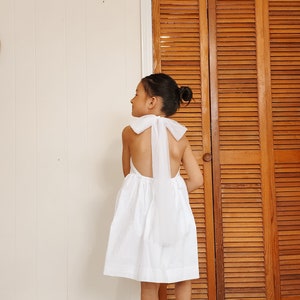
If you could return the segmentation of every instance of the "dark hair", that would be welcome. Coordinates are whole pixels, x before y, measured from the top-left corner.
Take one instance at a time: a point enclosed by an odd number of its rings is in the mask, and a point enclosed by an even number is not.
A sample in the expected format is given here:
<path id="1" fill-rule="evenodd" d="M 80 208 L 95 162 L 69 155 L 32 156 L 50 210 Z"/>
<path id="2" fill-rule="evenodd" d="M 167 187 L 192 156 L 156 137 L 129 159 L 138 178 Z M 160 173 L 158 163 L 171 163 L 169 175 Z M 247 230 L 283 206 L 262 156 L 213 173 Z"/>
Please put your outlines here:
<path id="1" fill-rule="evenodd" d="M 193 95 L 192 90 L 187 86 L 183 86 L 179 87 L 174 79 L 168 75 L 163 73 L 156 73 L 145 77 L 141 81 L 141 82 L 148 96 L 152 97 L 157 96 L 161 97 L 163 102 L 162 110 L 167 117 L 172 115 L 176 112 L 180 105 L 183 101 L 190 103 Z"/>

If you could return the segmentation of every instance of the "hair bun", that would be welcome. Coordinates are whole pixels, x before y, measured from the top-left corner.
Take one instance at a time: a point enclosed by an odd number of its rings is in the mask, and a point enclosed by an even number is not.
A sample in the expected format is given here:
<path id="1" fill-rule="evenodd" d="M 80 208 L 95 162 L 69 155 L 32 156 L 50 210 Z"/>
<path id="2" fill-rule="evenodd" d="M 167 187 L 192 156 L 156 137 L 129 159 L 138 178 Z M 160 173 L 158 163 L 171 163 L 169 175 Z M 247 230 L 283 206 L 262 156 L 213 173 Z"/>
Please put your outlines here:
<path id="1" fill-rule="evenodd" d="M 181 86 L 179 89 L 179 91 L 180 99 L 184 101 L 190 102 L 193 96 L 193 94 L 191 88 L 187 86 Z"/>

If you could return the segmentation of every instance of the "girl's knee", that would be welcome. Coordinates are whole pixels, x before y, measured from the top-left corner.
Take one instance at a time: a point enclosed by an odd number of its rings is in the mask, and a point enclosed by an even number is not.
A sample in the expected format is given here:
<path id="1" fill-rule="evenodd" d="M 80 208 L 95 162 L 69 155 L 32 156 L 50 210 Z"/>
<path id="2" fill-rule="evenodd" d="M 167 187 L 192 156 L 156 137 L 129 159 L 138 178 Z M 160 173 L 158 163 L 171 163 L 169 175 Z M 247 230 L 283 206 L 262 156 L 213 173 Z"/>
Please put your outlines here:
<path id="1" fill-rule="evenodd" d="M 159 287 L 160 285 L 157 283 L 145 282 L 141 282 L 141 300 L 157 300 L 159 299 L 158 295 Z"/>
<path id="2" fill-rule="evenodd" d="M 176 299 L 181 300 L 190 300 L 191 298 L 191 282 L 192 281 L 189 280 L 185 281 L 177 282 L 175 285 L 175 291 Z"/>
<path id="3" fill-rule="evenodd" d="M 184 280 L 186 281 L 177 282 L 176 281 L 175 286 L 180 287 L 190 287 L 191 285 L 191 280 Z"/>
<path id="4" fill-rule="evenodd" d="M 141 282 L 141 286 L 142 290 L 153 291 L 158 292 L 160 284 L 159 283 L 145 282 Z"/>

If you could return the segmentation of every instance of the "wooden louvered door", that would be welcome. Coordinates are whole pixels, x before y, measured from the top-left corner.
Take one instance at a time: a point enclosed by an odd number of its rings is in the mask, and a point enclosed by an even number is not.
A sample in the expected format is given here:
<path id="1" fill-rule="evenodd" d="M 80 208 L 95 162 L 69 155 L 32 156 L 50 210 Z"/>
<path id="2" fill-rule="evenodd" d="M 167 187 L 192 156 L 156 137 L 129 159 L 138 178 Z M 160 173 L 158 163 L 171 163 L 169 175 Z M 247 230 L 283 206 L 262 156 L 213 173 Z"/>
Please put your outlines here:
<path id="1" fill-rule="evenodd" d="M 215 219 L 220 221 L 220 227 L 216 227 L 216 247 L 217 299 L 300 299 L 300 138 L 299 134 L 300 124 L 300 53 L 300 1 L 256 0 L 209 0 L 210 42 L 210 78 L 212 110 L 212 142 L 213 156 Z"/>
<path id="2" fill-rule="evenodd" d="M 187 126 L 188 130 L 187 134 L 200 166 L 206 175 L 204 184 L 204 188 L 190 194 L 190 200 L 196 221 L 198 234 L 199 258 L 201 273 L 201 278 L 193 282 L 193 299 L 212 299 L 215 292 L 214 247 L 213 213 L 212 204 L 212 185 L 210 155 L 211 151 L 210 132 L 210 112 L 208 78 L 208 44 L 206 0 L 194 1 L 163 0 L 163 1 L 152 1 L 154 37 L 155 72 L 164 72 L 171 75 L 181 85 L 189 85 L 193 91 L 193 101 L 186 107 L 182 106 L 173 118 Z M 174 285 L 168 285 L 167 295 L 160 299 L 172 299 Z M 184 170 L 182 171 L 184 177 Z"/>
<path id="3" fill-rule="evenodd" d="M 210 23 L 211 59 L 213 63 L 210 70 L 211 80 L 212 121 L 213 159 L 215 181 L 214 188 L 215 218 L 220 221 L 216 231 L 217 299 L 275 299 L 275 283 L 273 279 L 277 253 L 276 242 L 273 235 L 276 228 L 274 216 L 273 193 L 273 172 L 272 167 L 273 155 L 271 135 L 270 96 L 265 89 L 267 83 L 265 61 L 266 55 L 262 1 L 248 0 L 233 1 L 221 0 L 209 1 Z"/>
<path id="4" fill-rule="evenodd" d="M 273 131 L 274 151 L 275 190 L 277 226 L 278 248 L 278 256 L 280 280 L 280 295 L 282 300 L 293 300 L 300 299 L 300 1 L 287 1 L 269 0 L 269 21 L 270 43 L 270 63 Z"/>
<path id="5" fill-rule="evenodd" d="M 192 299 L 273 300 L 300 300 L 300 87 L 300 1 L 292 0 L 189 0 L 153 0 L 154 71 L 161 71 L 171 74 L 181 85 L 190 84 L 195 92 L 195 102 L 187 107 L 183 107 L 175 117 L 189 127 L 189 136 L 205 176 L 205 188 L 191 195 L 191 202 L 196 218 L 199 237 L 199 252 L 201 279 L 194 282 Z M 171 285 L 162 299 L 173 299 Z M 212 153 L 212 163 L 207 153 Z"/>

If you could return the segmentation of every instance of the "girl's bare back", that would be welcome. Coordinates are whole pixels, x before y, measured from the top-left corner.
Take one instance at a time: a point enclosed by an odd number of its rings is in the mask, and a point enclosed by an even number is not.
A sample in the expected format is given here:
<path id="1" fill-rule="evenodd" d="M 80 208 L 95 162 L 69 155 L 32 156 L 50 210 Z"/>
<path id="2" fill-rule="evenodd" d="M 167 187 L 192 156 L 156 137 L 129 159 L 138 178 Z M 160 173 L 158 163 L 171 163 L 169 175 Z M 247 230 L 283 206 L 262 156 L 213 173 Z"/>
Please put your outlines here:
<path id="1" fill-rule="evenodd" d="M 125 158 L 128 162 L 126 166 L 130 163 L 130 156 L 133 163 L 136 168 L 143 176 L 152 177 L 152 165 L 151 142 L 151 128 L 149 128 L 140 134 L 136 134 L 130 127 L 125 127 L 123 134 L 123 141 L 128 145 L 129 157 L 125 156 Z M 177 141 L 168 131 L 170 161 L 171 173 L 171 177 L 175 177 L 179 170 L 186 144 L 187 141 L 185 137 Z"/>
<path id="2" fill-rule="evenodd" d="M 125 177 L 130 171 L 130 158 L 136 168 L 143 176 L 152 177 L 151 133 L 151 128 L 149 128 L 140 134 L 136 134 L 131 128 L 130 125 L 124 128 L 122 135 L 123 145 L 123 171 Z M 187 186 L 189 193 L 203 184 L 203 178 L 197 162 L 193 154 L 186 136 L 184 136 L 178 141 L 168 132 L 169 147 L 170 159 L 171 177 L 175 177 L 182 163 L 188 175 L 188 179 L 185 179 Z"/>

